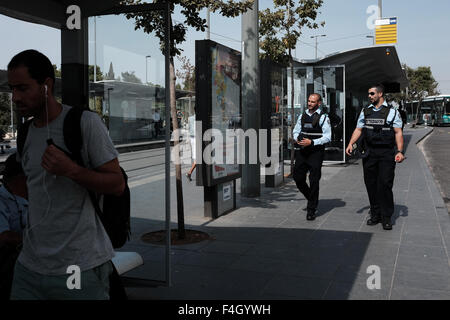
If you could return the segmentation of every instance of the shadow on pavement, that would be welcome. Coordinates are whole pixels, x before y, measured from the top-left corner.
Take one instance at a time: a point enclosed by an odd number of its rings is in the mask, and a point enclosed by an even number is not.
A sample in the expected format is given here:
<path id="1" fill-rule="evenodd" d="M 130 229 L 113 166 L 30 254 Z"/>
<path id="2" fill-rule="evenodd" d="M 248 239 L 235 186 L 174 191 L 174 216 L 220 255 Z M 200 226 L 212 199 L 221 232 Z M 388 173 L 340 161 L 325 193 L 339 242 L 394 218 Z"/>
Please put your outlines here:
<path id="1" fill-rule="evenodd" d="M 387 292 L 367 289 L 366 280 L 370 275 L 366 274 L 364 260 L 372 235 L 368 233 L 328 230 L 315 230 L 292 226 L 288 228 L 266 228 L 246 226 L 240 227 L 209 226 L 205 227 L 187 225 L 186 228 L 200 230 L 210 235 L 215 239 L 191 245 L 171 246 L 171 264 L 172 286 L 153 288 L 126 288 L 130 299 L 265 299 L 278 300 L 301 299 L 334 299 L 343 300 L 357 297 L 387 298 Z M 144 243 L 139 240 L 134 240 L 123 247 L 121 251 L 138 251 L 144 259 L 144 265 L 126 274 L 126 276 L 161 281 L 165 279 L 165 247 Z M 145 233 L 153 231 L 159 221 L 133 218 L 132 225 L 136 227 L 133 232 Z"/>

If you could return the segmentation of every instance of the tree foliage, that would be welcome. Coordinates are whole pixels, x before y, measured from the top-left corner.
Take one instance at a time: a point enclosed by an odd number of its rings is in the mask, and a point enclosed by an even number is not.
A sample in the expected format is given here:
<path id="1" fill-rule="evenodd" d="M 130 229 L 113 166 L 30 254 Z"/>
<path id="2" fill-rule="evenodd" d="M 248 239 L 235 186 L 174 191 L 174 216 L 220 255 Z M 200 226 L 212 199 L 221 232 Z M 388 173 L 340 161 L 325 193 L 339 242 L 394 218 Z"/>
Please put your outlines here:
<path id="1" fill-rule="evenodd" d="M 423 99 L 428 96 L 432 96 L 440 94 L 437 88 L 439 84 L 434 78 L 431 69 L 431 67 L 421 66 L 415 69 L 403 63 L 403 68 L 406 74 L 406 76 L 409 82 L 407 89 L 404 89 L 399 93 L 391 95 L 392 99 L 399 103 L 409 101 L 419 101 Z"/>
<path id="2" fill-rule="evenodd" d="M 184 90 L 191 91 L 195 91 L 195 66 L 191 64 L 189 59 L 186 57 L 179 57 L 178 59 L 181 63 L 181 65 L 180 70 L 177 70 L 176 73 L 177 78 L 179 78 L 183 79 L 183 84 L 182 89 Z"/>
<path id="3" fill-rule="evenodd" d="M 302 34 L 303 28 L 315 29 L 325 25 L 325 22 L 317 23 L 315 21 L 317 17 L 319 8 L 322 6 L 323 0 L 273 0 L 274 6 L 273 11 L 268 8 L 259 12 L 259 16 L 260 22 L 259 26 L 260 40 L 260 46 L 263 51 L 262 58 L 268 58 L 283 65 L 287 66 L 292 59 L 290 52 L 296 48 L 298 41 Z"/>
<path id="4" fill-rule="evenodd" d="M 179 46 L 186 40 L 186 35 L 188 27 L 192 27 L 199 31 L 206 31 L 206 20 L 200 16 L 200 11 L 209 7 L 211 12 L 220 12 L 221 15 L 227 17 L 235 17 L 251 8 L 254 0 L 229 0 L 225 1 L 221 0 L 171 0 L 171 14 L 173 14 L 175 6 L 179 6 L 184 17 L 184 21 L 176 23 L 172 20 L 171 23 L 171 56 L 180 55 L 182 50 Z M 154 33 L 160 40 L 160 48 L 164 55 L 164 39 L 165 35 L 164 24 L 164 18 L 161 12 L 146 12 L 144 13 L 130 13 L 126 15 L 127 19 L 135 19 L 135 29 L 141 29 L 147 33 Z M 145 1 L 139 0 L 124 0 L 121 4 L 130 5 L 141 4 Z M 165 2 L 165 0 L 154 0 L 153 3 Z"/>
<path id="5" fill-rule="evenodd" d="M 99 66 L 97 64 L 96 69 L 96 79 L 95 81 L 100 81 L 104 80 L 103 74 Z M 90 82 L 94 82 L 94 66 L 93 65 L 89 65 L 89 80 Z"/>
<path id="6" fill-rule="evenodd" d="M 5 132 L 6 132 L 10 129 L 8 129 L 11 124 L 11 113 L 10 98 L 10 94 L 8 93 L 0 93 L 0 129 L 1 129 Z M 17 124 L 16 116 L 14 112 L 13 111 L 14 123 L 15 124 Z"/>
<path id="7" fill-rule="evenodd" d="M 133 83 L 142 84 L 142 81 L 135 75 L 135 71 L 131 71 L 131 72 L 126 71 L 121 73 L 122 79 L 124 82 L 128 82 Z"/>

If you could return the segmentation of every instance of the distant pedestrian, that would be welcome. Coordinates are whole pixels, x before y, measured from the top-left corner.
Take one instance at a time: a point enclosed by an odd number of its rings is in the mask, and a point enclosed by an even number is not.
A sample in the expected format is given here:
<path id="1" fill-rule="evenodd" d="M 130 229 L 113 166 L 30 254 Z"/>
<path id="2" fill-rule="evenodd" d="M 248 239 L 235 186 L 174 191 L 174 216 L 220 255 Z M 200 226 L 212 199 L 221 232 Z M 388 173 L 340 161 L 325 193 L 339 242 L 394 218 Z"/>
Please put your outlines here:
<path id="1" fill-rule="evenodd" d="M 155 126 L 155 138 L 157 138 L 158 137 L 161 126 L 161 117 L 159 113 L 159 109 L 157 108 L 154 113 L 153 116 L 153 118 Z"/>
<path id="2" fill-rule="evenodd" d="M 191 149 L 191 153 L 192 165 L 190 169 L 186 174 L 187 179 L 192 182 L 192 177 L 191 179 L 192 174 L 196 167 L 196 152 L 195 125 L 195 113 L 188 118 L 189 132 L 190 141 Z"/>
<path id="3" fill-rule="evenodd" d="M 374 226 L 381 222 L 384 230 L 392 230 L 392 223 L 391 219 L 394 212 L 394 202 L 392 189 L 394 181 L 396 163 L 400 163 L 404 161 L 404 144 L 402 126 L 402 121 L 398 112 L 392 107 L 387 104 L 384 97 L 385 90 L 383 85 L 376 85 L 369 89 L 369 98 L 372 104 L 362 110 L 357 123 L 357 127 L 353 133 L 349 144 L 346 150 L 347 155 L 351 155 L 353 151 L 353 144 L 363 135 L 368 150 L 366 151 L 367 157 L 363 158 L 364 178 L 370 204 L 370 219 L 366 222 L 370 226 Z"/>
<path id="4" fill-rule="evenodd" d="M 403 105 L 400 105 L 398 111 L 400 114 L 402 121 L 402 130 L 403 130 L 407 122 L 407 114 L 405 110 L 404 109 Z"/>
<path id="5" fill-rule="evenodd" d="M 315 93 L 309 96 L 307 108 L 309 109 L 299 116 L 297 123 L 293 131 L 293 137 L 295 144 L 299 149 L 295 151 L 296 160 L 294 170 L 294 179 L 298 188 L 308 201 L 307 208 L 307 221 L 313 221 L 316 217 L 319 198 L 319 182 L 321 178 L 321 172 L 325 151 L 324 144 L 331 142 L 331 128 L 329 116 L 321 110 L 322 98 L 319 94 Z M 309 171 L 309 187 L 306 182 L 306 176 Z"/>
<path id="6" fill-rule="evenodd" d="M 0 173 L 3 183 L 0 187 L 0 300 L 8 300 L 10 296 L 14 267 L 22 245 L 22 234 L 26 224 L 28 211 L 26 179 L 21 165 L 16 159 L 16 154 L 11 154 L 6 160 L 4 169 Z"/>
<path id="7" fill-rule="evenodd" d="M 66 299 L 101 300 L 109 299 L 109 278 L 113 269 L 111 260 L 114 255 L 113 247 L 90 198 L 89 191 L 101 194 L 110 194 L 121 195 L 125 188 L 125 182 L 119 165 L 117 152 L 100 117 L 95 112 L 83 112 L 80 123 L 83 140 L 81 155 L 86 168 L 65 155 L 68 150 L 64 140 L 63 129 L 64 121 L 71 107 L 58 102 L 54 95 L 55 77 L 53 65 L 46 56 L 35 50 L 26 50 L 14 56 L 8 65 L 8 84 L 12 91 L 12 99 L 22 117 L 34 117 L 28 124 L 28 133 L 25 137 L 20 129 L 17 141 L 25 141 L 18 157 L 23 166 L 27 181 L 29 200 L 29 219 L 24 233 L 22 250 L 15 266 L 11 296 L 12 300 L 43 300 Z M 80 287 L 68 288 L 69 277 L 73 271 L 80 282 Z"/>

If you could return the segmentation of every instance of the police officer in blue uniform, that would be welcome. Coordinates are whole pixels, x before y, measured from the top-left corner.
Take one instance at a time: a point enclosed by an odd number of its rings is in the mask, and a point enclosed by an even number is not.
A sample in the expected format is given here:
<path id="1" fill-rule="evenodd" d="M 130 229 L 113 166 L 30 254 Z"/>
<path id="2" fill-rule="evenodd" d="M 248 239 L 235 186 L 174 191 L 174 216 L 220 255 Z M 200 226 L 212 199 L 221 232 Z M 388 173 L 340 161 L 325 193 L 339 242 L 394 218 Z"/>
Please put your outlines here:
<path id="1" fill-rule="evenodd" d="M 392 225 L 391 218 L 394 212 L 394 202 L 392 189 L 394 181 L 396 163 L 400 163 L 404 161 L 404 143 L 402 127 L 402 121 L 399 112 L 387 104 L 384 97 L 385 88 L 381 85 L 377 85 L 369 89 L 369 98 L 372 104 L 362 110 L 355 130 L 346 151 L 349 156 L 353 151 L 353 144 L 363 135 L 367 149 L 366 156 L 363 160 L 364 178 L 370 204 L 370 218 L 367 222 L 368 225 L 373 226 L 381 222 L 384 230 L 392 230 Z"/>
<path id="2" fill-rule="evenodd" d="M 297 123 L 293 131 L 293 138 L 296 149 L 295 153 L 296 159 L 294 170 L 294 179 L 298 188 L 308 201 L 307 210 L 307 221 L 315 221 L 319 195 L 319 183 L 321 176 L 321 170 L 325 151 L 324 144 L 331 142 L 331 128 L 329 116 L 321 110 L 322 98 L 320 94 L 314 93 L 308 97 L 308 110 L 299 116 Z M 309 170 L 309 187 L 306 181 L 306 175 Z"/>

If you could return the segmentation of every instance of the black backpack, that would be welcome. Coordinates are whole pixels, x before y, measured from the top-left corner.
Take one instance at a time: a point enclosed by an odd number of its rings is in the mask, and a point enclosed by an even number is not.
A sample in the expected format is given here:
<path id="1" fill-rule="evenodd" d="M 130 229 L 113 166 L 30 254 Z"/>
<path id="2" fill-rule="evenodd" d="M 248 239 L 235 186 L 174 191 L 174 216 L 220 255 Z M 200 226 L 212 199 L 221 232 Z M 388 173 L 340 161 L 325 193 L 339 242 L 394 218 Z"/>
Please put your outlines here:
<path id="1" fill-rule="evenodd" d="M 99 200 L 99 196 L 89 190 L 89 194 L 94 207 L 110 239 L 112 244 L 115 249 L 122 247 L 130 237 L 130 190 L 128 186 L 128 178 L 122 167 L 120 167 L 125 181 L 125 188 L 123 193 L 119 196 L 103 194 L 103 208 L 100 210 Z M 86 167 L 83 162 L 81 155 L 82 144 L 83 146 L 81 131 L 81 117 L 83 112 L 88 110 L 72 107 L 68 112 L 64 120 L 63 131 L 64 142 L 71 153 L 67 155 L 74 161 L 81 166 Z M 18 131 L 17 146 L 17 152 L 21 155 L 32 119 L 25 122 Z"/>

